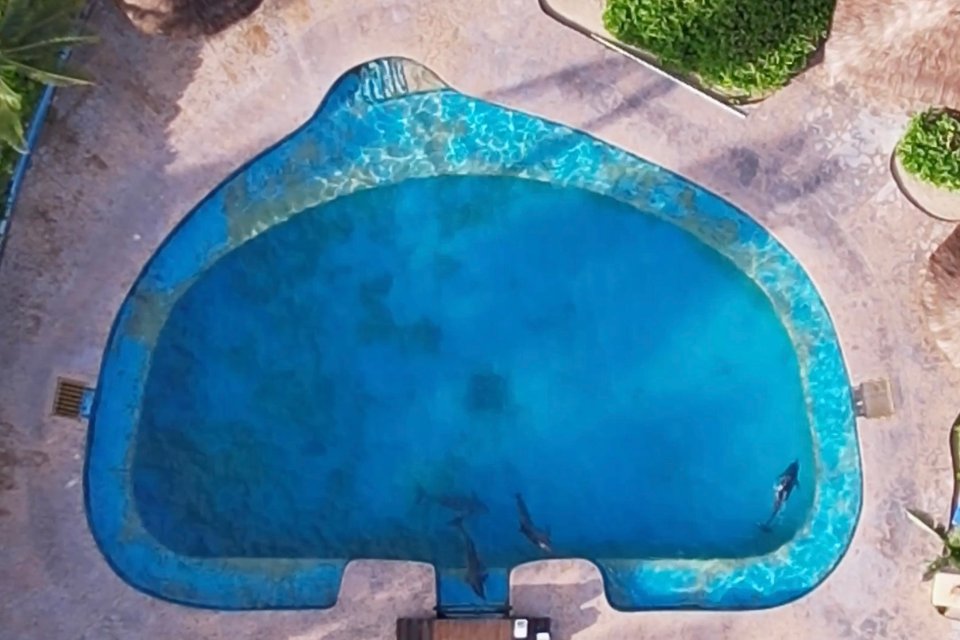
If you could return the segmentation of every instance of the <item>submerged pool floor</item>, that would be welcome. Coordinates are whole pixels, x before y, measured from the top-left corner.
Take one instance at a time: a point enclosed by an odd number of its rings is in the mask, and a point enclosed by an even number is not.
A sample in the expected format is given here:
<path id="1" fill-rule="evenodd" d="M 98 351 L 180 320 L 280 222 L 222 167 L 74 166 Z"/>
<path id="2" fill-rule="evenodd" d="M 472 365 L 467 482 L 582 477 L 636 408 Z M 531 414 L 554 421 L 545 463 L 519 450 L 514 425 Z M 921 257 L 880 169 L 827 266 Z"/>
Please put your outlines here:
<path id="1" fill-rule="evenodd" d="M 790 539 L 808 516 L 814 496 L 813 447 L 796 354 L 785 328 L 761 290 L 734 265 L 681 229 L 603 196 L 513 178 L 443 177 L 408 181 L 343 197 L 274 227 L 219 260 L 176 302 L 153 350 L 131 473 L 135 503 L 144 526 L 158 542 L 181 555 L 199 557 L 358 558 L 424 560 L 445 568 L 464 565 L 464 548 L 446 503 L 473 498 L 466 526 L 485 565 L 506 568 L 544 555 L 519 533 L 515 494 L 521 493 L 537 526 L 549 528 L 556 556 L 589 558 L 739 558 L 767 553 Z M 756 526 L 770 514 L 773 482 L 794 458 L 800 461 L 800 486 L 770 534 Z"/>

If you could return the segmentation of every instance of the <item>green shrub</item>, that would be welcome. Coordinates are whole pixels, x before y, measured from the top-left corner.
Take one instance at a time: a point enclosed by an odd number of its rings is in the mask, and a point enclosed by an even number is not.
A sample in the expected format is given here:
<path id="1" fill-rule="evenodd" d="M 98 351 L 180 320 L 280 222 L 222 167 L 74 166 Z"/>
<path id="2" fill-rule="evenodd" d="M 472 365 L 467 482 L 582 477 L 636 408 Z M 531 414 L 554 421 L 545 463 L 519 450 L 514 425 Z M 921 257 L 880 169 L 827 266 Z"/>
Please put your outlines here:
<path id="1" fill-rule="evenodd" d="M 896 150 L 897 156 L 905 170 L 912 175 L 932 185 L 949 190 L 960 190 L 960 115 L 940 109 L 930 109 L 913 117 Z"/>
<path id="2" fill-rule="evenodd" d="M 0 195 L 4 189 L 20 154 L 25 150 L 24 132 L 45 85 L 86 84 L 86 80 L 61 69 L 60 53 L 66 48 L 91 42 L 93 38 L 75 34 L 76 17 L 85 0 L 0 0 Z"/>
<path id="3" fill-rule="evenodd" d="M 20 112 L 16 116 L 22 132 L 25 129 L 43 92 L 44 85 L 25 77 L 9 72 L 0 72 L 0 80 L 18 94 L 21 99 L 21 105 Z M 15 166 L 21 154 L 17 148 L 6 144 L 0 144 L 0 197 L 2 197 L 4 188 L 11 177 Z"/>
<path id="4" fill-rule="evenodd" d="M 603 18 L 606 29 L 622 42 L 639 47 L 656 57 L 665 66 L 697 77 L 707 86 L 735 97 L 757 97 L 783 86 L 806 66 L 809 58 L 827 34 L 835 0 L 607 0 Z"/>

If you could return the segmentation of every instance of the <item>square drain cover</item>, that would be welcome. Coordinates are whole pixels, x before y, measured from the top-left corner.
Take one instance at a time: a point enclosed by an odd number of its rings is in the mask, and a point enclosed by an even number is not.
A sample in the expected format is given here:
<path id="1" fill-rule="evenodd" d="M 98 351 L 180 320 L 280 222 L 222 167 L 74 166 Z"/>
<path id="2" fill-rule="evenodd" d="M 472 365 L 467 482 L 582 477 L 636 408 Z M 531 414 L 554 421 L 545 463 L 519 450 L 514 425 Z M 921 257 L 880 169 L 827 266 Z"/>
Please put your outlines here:
<path id="1" fill-rule="evenodd" d="M 854 389 L 854 403 L 857 416 L 868 418 L 890 417 L 894 412 L 894 407 L 891 388 L 888 380 L 884 378 L 865 381 Z"/>
<path id="2" fill-rule="evenodd" d="M 84 416 L 84 408 L 88 401 L 90 390 L 85 383 L 67 378 L 58 378 L 54 395 L 53 410 L 53 415 L 66 418 L 79 419 Z"/>

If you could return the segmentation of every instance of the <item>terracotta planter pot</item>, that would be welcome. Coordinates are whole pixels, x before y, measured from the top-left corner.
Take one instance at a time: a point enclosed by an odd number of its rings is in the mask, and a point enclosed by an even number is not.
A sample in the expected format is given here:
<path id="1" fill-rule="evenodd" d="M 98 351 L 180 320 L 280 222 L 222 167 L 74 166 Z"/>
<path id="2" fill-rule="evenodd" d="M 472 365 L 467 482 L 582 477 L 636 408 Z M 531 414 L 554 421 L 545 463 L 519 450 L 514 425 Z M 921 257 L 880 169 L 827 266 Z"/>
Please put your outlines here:
<path id="1" fill-rule="evenodd" d="M 952 222 L 960 222 L 960 191 L 951 191 L 931 185 L 910 174 L 902 165 L 895 150 L 891 158 L 891 172 L 900 189 L 912 204 L 928 215 L 937 219 Z"/>

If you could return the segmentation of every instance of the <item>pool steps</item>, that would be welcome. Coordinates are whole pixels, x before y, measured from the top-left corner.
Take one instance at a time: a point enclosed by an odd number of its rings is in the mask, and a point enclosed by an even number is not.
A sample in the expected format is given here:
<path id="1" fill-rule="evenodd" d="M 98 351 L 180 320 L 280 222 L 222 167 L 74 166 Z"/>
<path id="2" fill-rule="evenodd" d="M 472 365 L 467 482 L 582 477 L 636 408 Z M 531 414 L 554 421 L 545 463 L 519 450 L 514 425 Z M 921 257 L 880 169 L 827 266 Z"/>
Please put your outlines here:
<path id="1" fill-rule="evenodd" d="M 360 95 L 368 101 L 377 102 L 391 99 L 408 93 L 408 86 L 404 71 L 404 60 L 390 58 L 373 61 L 361 67 L 359 71 L 360 81 Z"/>

